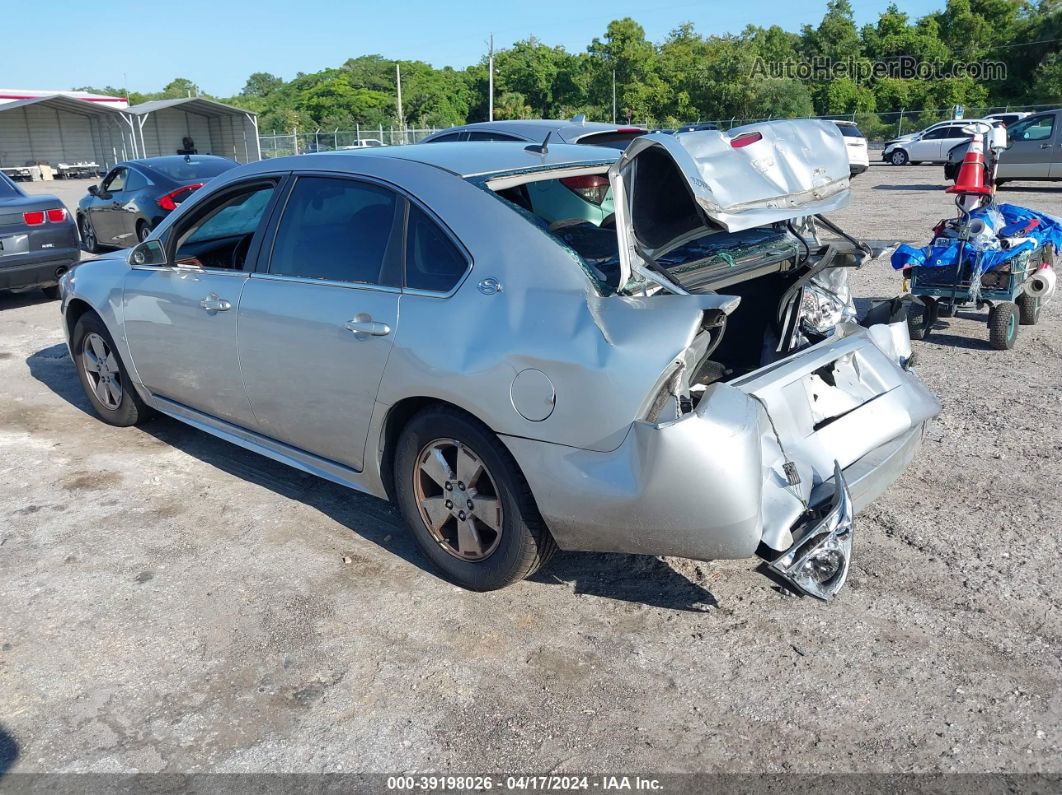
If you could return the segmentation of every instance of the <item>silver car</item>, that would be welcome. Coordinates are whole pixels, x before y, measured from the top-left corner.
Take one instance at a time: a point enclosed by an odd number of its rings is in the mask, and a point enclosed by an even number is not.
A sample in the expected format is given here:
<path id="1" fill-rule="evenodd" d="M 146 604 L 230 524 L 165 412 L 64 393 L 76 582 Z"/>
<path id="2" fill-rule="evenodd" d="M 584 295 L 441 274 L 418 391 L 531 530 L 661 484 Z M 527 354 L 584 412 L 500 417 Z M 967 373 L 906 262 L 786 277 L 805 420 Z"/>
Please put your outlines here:
<path id="1" fill-rule="evenodd" d="M 72 357 L 89 400 L 106 423 L 135 426 L 155 410 L 284 463 L 397 504 L 425 555 L 452 581 L 475 590 L 499 588 L 534 573 L 557 547 L 706 559 L 760 557 L 795 589 L 826 599 L 847 577 L 855 513 L 884 490 L 912 458 L 938 402 L 911 370 L 906 321 L 891 305 L 877 306 L 863 326 L 856 322 L 845 275 L 867 255 L 864 247 L 818 216 L 847 203 L 849 170 L 843 138 L 833 123 L 773 122 L 732 130 L 641 137 L 624 152 L 574 145 L 432 144 L 268 160 L 234 169 L 202 189 L 133 250 L 83 263 L 62 280 L 62 311 Z M 528 209 L 525 193 L 541 181 L 604 174 L 615 196 L 615 214 L 600 221 L 545 222 Z"/>

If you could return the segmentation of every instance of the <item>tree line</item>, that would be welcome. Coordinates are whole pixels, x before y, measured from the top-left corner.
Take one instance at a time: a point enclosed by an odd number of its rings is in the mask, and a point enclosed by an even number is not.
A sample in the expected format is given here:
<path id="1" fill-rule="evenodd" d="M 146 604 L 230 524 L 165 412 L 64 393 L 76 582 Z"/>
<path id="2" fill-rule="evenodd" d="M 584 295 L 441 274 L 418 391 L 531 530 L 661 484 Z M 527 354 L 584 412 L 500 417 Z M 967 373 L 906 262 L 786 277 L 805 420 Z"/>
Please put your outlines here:
<path id="1" fill-rule="evenodd" d="M 581 113 L 591 120 L 612 120 L 615 106 L 617 120 L 662 127 L 703 120 L 857 114 L 873 127 L 875 114 L 893 110 L 1049 103 L 1062 99 L 1062 7 L 1057 0 L 949 0 L 943 9 L 914 20 L 892 4 L 871 24 L 857 27 L 849 0 L 829 0 L 818 26 L 806 25 L 798 32 L 752 25 L 737 34 L 703 36 L 689 22 L 678 26 L 659 44 L 648 40 L 641 24 L 630 18 L 616 19 L 580 53 L 529 38 L 495 53 L 495 118 L 566 118 Z M 286 80 L 265 72 L 252 73 L 239 95 L 216 99 L 257 112 L 261 132 L 389 126 L 440 127 L 488 119 L 488 58 L 464 69 L 436 68 L 421 61 L 400 61 L 404 119 L 397 119 L 395 62 L 378 55 L 361 55 L 336 67 Z M 894 63 L 903 58 L 944 65 L 944 73 L 931 79 L 883 74 L 870 68 L 874 63 Z M 773 77 L 763 64 L 843 62 L 848 74 Z M 130 102 L 205 94 L 186 78 L 177 78 L 158 93 L 130 93 Z M 982 81 L 949 68 L 952 63 L 1002 62 L 1007 73 Z M 883 117 L 876 121 L 884 127 L 893 122 Z M 101 93 L 122 93 L 107 86 Z"/>

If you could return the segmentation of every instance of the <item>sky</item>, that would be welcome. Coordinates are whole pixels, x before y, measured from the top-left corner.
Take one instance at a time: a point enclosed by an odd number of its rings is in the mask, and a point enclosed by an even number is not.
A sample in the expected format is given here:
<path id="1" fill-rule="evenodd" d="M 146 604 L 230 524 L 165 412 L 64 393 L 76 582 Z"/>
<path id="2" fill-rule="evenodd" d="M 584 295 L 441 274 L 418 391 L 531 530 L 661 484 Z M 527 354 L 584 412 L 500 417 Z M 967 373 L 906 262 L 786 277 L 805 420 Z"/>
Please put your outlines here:
<path id="1" fill-rule="evenodd" d="M 660 42 L 677 25 L 690 20 L 701 35 L 739 33 L 747 24 L 778 25 L 797 32 L 804 23 L 816 25 L 824 13 L 826 0 L 744 0 L 661 0 L 657 3 L 629 0 L 447 0 L 375 0 L 371 2 L 300 2 L 296 0 L 171 0 L 160 2 L 58 0 L 47 5 L 49 21 L 42 27 L 40 4 L 0 0 L 5 32 L 0 70 L 0 86 L 5 88 L 66 89 L 84 85 L 125 87 L 133 91 L 157 91 L 176 76 L 189 77 L 206 93 L 224 97 L 238 93 L 251 72 L 266 71 L 286 79 L 342 64 L 347 58 L 367 54 L 461 68 L 478 61 L 486 51 L 488 35 L 493 32 L 497 49 L 532 35 L 550 45 L 562 45 L 570 51 L 582 51 L 595 36 L 602 37 L 610 20 L 630 15 L 643 25 L 650 40 Z M 858 25 L 874 21 L 891 0 L 851 0 Z M 944 6 L 944 0 L 896 0 L 896 4 L 915 19 Z M 11 35 L 13 31 L 37 31 L 32 35 Z"/>

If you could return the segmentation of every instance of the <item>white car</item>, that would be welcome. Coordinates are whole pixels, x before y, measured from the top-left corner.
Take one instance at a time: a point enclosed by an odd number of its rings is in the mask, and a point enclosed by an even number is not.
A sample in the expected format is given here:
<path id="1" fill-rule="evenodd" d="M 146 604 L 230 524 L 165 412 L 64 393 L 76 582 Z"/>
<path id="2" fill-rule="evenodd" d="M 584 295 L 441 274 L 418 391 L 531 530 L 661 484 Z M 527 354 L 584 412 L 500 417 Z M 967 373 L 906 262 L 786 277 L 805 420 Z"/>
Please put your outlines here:
<path id="1" fill-rule="evenodd" d="M 894 165 L 905 165 L 909 163 L 929 162 L 940 163 L 947 162 L 949 152 L 953 147 L 970 139 L 970 133 L 964 132 L 964 128 L 981 119 L 954 119 L 935 124 L 917 133 L 909 134 L 886 142 L 882 156 L 883 160 Z"/>
<path id="2" fill-rule="evenodd" d="M 869 166 L 869 154 L 867 140 L 854 122 L 841 120 L 834 121 L 844 136 L 850 169 L 850 176 L 853 177 L 867 170 Z"/>
<path id="3" fill-rule="evenodd" d="M 1002 112 L 987 114 L 982 118 L 989 120 L 997 120 L 1003 123 L 1004 127 L 1009 127 L 1032 114 L 1029 112 L 1022 112 L 1014 111 L 1012 112 Z"/>
<path id="4" fill-rule="evenodd" d="M 371 138 L 357 140 L 352 144 L 339 147 L 338 150 L 353 150 L 357 149 L 381 147 L 385 145 L 379 139 Z"/>

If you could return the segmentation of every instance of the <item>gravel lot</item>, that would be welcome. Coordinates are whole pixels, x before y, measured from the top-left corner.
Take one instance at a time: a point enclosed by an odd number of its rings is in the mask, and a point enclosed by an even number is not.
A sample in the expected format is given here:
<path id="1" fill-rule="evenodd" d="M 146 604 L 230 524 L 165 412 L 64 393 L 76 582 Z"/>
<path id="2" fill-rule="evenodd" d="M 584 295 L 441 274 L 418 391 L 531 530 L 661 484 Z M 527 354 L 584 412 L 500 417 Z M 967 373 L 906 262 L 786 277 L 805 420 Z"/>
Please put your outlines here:
<path id="1" fill-rule="evenodd" d="M 113 429 L 92 417 L 62 342 L 57 304 L 34 293 L 0 295 L 0 767 L 18 772 L 359 771 L 523 772 L 864 771 L 1062 772 L 1062 581 L 1058 551 L 1062 510 L 1062 303 L 1047 306 L 1037 327 L 1024 327 L 1013 352 L 989 350 L 984 313 L 943 320 L 929 341 L 916 344 L 922 376 L 940 395 L 944 408 L 921 454 L 901 480 L 860 519 L 850 584 L 831 605 L 785 596 L 748 561 L 709 563 L 615 555 L 561 554 L 534 579 L 489 595 L 460 591 L 431 573 L 389 506 L 256 456 L 165 418 L 138 429 Z M 934 221 L 953 212 L 939 168 L 875 166 L 856 180 L 854 205 L 834 219 L 865 239 L 924 242 Z M 1019 185 L 1001 191 L 1007 201 L 1062 215 L 1062 185 Z M 885 262 L 873 262 L 853 277 L 857 296 L 895 296 L 900 282 Z M 31 184 L 29 190 L 62 191 L 71 209 L 88 183 Z"/>

